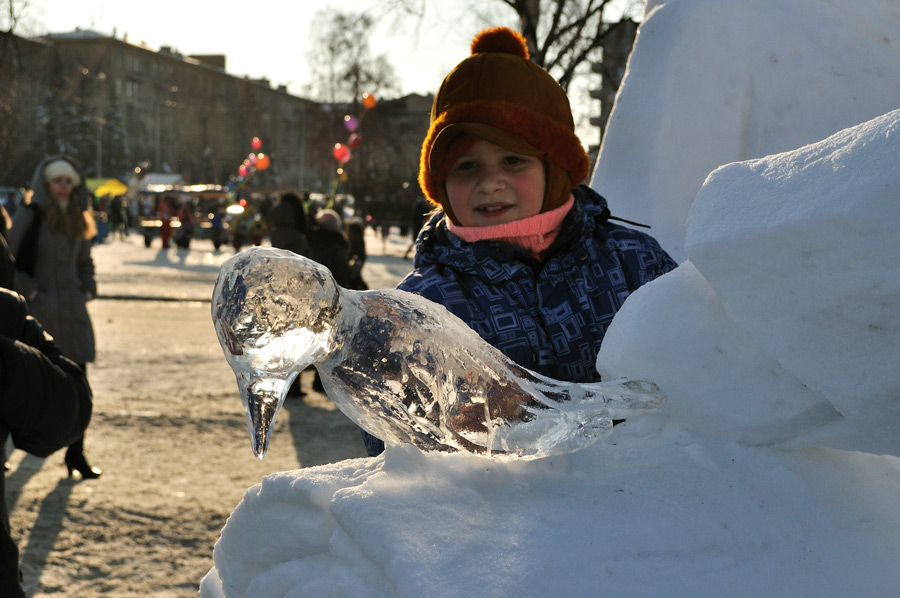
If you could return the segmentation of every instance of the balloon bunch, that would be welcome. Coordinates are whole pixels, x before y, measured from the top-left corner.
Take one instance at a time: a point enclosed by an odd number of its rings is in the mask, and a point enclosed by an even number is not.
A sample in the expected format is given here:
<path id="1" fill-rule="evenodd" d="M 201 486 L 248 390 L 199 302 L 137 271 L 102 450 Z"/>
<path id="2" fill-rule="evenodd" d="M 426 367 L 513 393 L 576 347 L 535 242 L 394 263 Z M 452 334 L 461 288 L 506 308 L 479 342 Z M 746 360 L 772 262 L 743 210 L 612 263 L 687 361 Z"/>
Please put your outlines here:
<path id="1" fill-rule="evenodd" d="M 271 160 L 269 156 L 261 152 L 262 142 L 259 137 L 253 137 L 251 141 L 252 150 L 239 166 L 237 176 L 232 176 L 226 186 L 229 191 L 239 190 L 247 184 L 257 172 L 266 170 L 271 165 Z"/>
<path id="2" fill-rule="evenodd" d="M 363 140 L 359 131 L 364 117 L 368 110 L 374 107 L 378 101 L 372 94 L 364 93 L 362 97 L 363 114 L 358 118 L 349 114 L 344 116 L 344 125 L 349 134 L 348 139 L 346 143 L 335 143 L 333 147 L 332 154 L 338 165 L 333 183 L 331 196 L 333 201 L 339 182 L 346 182 L 347 176 L 344 166 L 352 157 L 352 152 L 361 146 Z"/>

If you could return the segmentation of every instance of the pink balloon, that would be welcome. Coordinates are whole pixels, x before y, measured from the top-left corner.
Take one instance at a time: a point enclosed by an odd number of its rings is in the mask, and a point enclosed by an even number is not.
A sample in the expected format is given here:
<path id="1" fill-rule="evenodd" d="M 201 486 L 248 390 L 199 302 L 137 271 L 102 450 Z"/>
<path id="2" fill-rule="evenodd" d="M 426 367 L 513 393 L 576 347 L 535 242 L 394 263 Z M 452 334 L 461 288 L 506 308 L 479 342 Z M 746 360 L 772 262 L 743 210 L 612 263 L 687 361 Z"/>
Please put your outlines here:
<path id="1" fill-rule="evenodd" d="M 358 119 L 350 115 L 346 115 L 344 118 L 344 124 L 346 129 L 351 132 L 355 131 L 358 127 Z"/>

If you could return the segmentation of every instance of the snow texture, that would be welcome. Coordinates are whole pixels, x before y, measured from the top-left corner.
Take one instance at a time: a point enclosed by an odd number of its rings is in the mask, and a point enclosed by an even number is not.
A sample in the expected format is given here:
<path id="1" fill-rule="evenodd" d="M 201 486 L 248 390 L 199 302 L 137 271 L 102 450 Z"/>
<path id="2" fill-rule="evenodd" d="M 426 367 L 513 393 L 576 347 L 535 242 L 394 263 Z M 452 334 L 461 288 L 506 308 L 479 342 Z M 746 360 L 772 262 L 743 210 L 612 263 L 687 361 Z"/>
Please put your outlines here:
<path id="1" fill-rule="evenodd" d="M 897 89 L 900 78 L 900 5 L 894 0 L 671 0 L 648 5 L 648 14 L 639 32 L 592 178 L 592 186 L 608 198 L 614 215 L 652 225 L 652 233 L 677 261 L 685 259 L 685 224 L 690 206 L 707 175 L 721 165 L 796 149 L 900 107 Z"/>
<path id="2" fill-rule="evenodd" d="M 900 453 L 898 427 L 900 331 L 897 219 L 900 201 L 900 98 L 900 8 L 889 0 L 673 0 L 655 4 L 641 30 L 592 182 L 619 216 L 651 222 L 655 234 L 683 265 L 632 294 L 613 322 L 596 363 L 604 377 L 651 378 L 669 395 L 666 406 L 616 427 L 611 435 L 576 453 L 529 461 L 499 461 L 469 454 L 424 453 L 410 445 L 390 445 L 383 456 L 268 476 L 236 508 L 215 548 L 215 565 L 201 584 L 201 596 L 700 596 L 900 596 L 897 556 L 900 552 Z"/>

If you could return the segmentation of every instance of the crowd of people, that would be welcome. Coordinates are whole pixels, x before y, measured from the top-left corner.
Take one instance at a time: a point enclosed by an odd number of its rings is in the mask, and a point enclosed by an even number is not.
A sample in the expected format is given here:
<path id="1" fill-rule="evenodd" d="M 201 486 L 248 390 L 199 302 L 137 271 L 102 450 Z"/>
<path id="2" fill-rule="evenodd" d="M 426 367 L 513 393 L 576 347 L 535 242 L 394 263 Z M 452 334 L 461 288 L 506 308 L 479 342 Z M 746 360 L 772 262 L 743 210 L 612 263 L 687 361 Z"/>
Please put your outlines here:
<path id="1" fill-rule="evenodd" d="M 530 60 L 524 37 L 505 27 L 481 32 L 472 43 L 472 52 L 447 75 L 434 99 L 430 128 L 423 142 L 418 179 L 425 198 L 410 208 L 414 240 L 405 257 L 415 248 L 413 268 L 397 287 L 442 304 L 515 362 L 538 373 L 569 382 L 599 381 L 594 362 L 608 325 L 631 292 L 678 265 L 648 234 L 613 223 L 606 200 L 584 184 L 590 161 L 575 133 L 572 114 L 565 92 L 547 72 Z M 103 473 L 85 457 L 84 437 L 92 406 L 86 366 L 95 359 L 95 341 L 86 303 L 98 295 L 91 249 L 99 235 L 84 175 L 77 162 L 68 156 L 50 156 L 36 167 L 29 200 L 11 218 L 0 213 L 0 287 L 0 360 L 0 442 L 11 436 L 16 447 L 42 456 L 67 446 L 64 461 L 68 475 L 95 480 Z M 286 190 L 262 210 L 249 205 L 240 218 L 231 219 L 228 234 L 236 251 L 246 244 L 260 245 L 267 237 L 272 245 L 310 258 L 328 267 L 341 287 L 367 290 L 363 276 L 366 253 L 362 220 L 342 217 L 340 211 L 308 202 L 302 193 Z M 157 219 L 163 250 L 173 242 L 187 250 L 198 226 L 192 202 L 161 196 L 148 208 Z M 23 596 L 15 545 L 10 537 L 7 513 L 2 509 L 3 532 L 0 536 L 0 596 Z M 115 198 L 103 206 L 110 235 L 124 234 L 130 228 L 126 207 Z M 225 242 L 225 217 L 215 209 L 210 220 L 216 249 Z M 385 447 L 378 438 L 361 431 L 368 455 L 377 456 Z"/>

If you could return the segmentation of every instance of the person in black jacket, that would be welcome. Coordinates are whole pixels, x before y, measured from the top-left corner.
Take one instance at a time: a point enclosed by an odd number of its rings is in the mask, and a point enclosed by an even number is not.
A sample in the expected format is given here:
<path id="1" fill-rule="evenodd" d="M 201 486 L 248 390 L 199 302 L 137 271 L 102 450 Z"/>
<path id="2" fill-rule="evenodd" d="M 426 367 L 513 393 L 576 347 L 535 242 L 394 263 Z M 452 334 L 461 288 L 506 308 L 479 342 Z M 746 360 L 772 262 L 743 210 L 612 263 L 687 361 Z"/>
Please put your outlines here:
<path id="1" fill-rule="evenodd" d="M 20 294 L 0 288 L 0 451 L 4 460 L 7 439 L 11 436 L 16 447 L 40 457 L 45 457 L 77 440 L 87 427 L 92 412 L 91 391 L 81 369 L 62 355 L 52 338 L 28 312 L 27 304 Z M 25 597 L 18 560 L 18 550 L 10 534 L 9 516 L 5 500 L 5 477 L 0 475 L 0 496 L 4 497 L 0 507 L 0 596 L 7 598 Z"/>
<path id="2" fill-rule="evenodd" d="M 338 285 L 347 289 L 362 290 L 367 288 L 361 276 L 364 258 L 360 259 L 359 255 L 351 257 L 351 247 L 343 228 L 342 220 L 339 214 L 331 209 L 321 209 L 316 212 L 313 220 L 315 224 L 309 231 L 308 240 L 310 252 L 308 257 L 328 268 Z M 320 377 L 316 370 L 313 385 L 313 389 L 319 392 L 324 392 Z"/>
<path id="3" fill-rule="evenodd" d="M 358 257 L 350 257 L 350 245 L 346 235 L 343 230 L 342 219 L 338 213 L 330 209 L 324 209 L 317 212 L 314 219 L 315 225 L 309 232 L 308 239 L 310 250 L 310 258 L 325 266 L 330 270 L 338 285 L 348 289 L 363 290 L 355 288 L 355 282 L 359 277 L 364 262 Z"/>
<path id="4" fill-rule="evenodd" d="M 13 255 L 6 241 L 6 233 L 11 225 L 11 220 L 7 212 L 4 207 L 0 204 L 0 287 L 10 289 L 12 289 L 14 284 L 15 262 Z"/>

